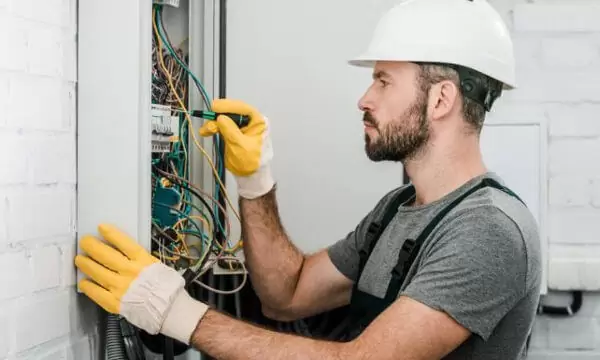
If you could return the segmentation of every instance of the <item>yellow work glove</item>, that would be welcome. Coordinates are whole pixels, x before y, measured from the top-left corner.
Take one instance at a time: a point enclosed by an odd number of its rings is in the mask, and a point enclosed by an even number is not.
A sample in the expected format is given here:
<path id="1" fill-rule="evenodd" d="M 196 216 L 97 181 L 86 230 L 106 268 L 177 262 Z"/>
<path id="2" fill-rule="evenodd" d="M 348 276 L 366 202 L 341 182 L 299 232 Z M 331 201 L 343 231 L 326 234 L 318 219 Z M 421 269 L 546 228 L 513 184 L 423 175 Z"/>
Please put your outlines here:
<path id="1" fill-rule="evenodd" d="M 234 113 L 249 116 L 250 120 L 248 125 L 240 129 L 230 117 L 223 115 L 218 116 L 215 121 L 207 121 L 199 130 L 201 136 L 211 136 L 219 132 L 225 141 L 225 166 L 235 177 L 238 188 L 238 194 L 245 198 L 255 198 L 265 194 L 273 188 L 274 180 L 271 173 L 270 164 L 273 157 L 273 151 L 269 133 L 269 126 L 268 119 L 261 114 L 257 109 L 239 100 L 225 99 L 214 99 L 211 110 L 217 113 Z"/>
<path id="2" fill-rule="evenodd" d="M 189 345 L 191 336 L 197 325 L 208 309 L 208 306 L 192 298 L 184 288 L 185 282 L 182 276 L 175 270 L 163 264 L 127 235 L 114 226 L 103 224 L 98 227 L 100 234 L 110 246 L 93 236 L 84 236 L 80 241 L 80 247 L 89 256 L 77 255 L 75 259 L 76 266 L 94 282 L 86 279 L 80 281 L 79 286 L 82 292 L 108 312 L 121 315 L 134 325 L 150 334 L 160 333 Z"/>

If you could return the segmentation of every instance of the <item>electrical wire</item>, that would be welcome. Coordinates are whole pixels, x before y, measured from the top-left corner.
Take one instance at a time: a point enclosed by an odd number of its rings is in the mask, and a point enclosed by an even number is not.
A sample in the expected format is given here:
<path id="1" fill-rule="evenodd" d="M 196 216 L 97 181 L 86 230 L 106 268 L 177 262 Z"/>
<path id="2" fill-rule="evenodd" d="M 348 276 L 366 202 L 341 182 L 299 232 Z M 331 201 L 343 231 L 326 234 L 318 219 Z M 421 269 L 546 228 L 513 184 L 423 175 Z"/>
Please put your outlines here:
<path id="1" fill-rule="evenodd" d="M 232 237 L 230 216 L 225 206 L 229 206 L 237 220 L 241 220 L 239 213 L 233 205 L 223 181 L 225 174 L 224 160 L 221 153 L 223 141 L 219 134 L 213 135 L 214 157 L 213 160 L 198 140 L 188 107 L 188 82 L 190 78 L 198 91 L 207 109 L 211 110 L 211 99 L 200 81 L 187 65 L 188 58 L 180 48 L 174 47 L 164 26 L 162 16 L 162 6 L 155 4 L 152 17 L 153 29 L 153 42 L 152 99 L 153 103 L 169 106 L 172 116 L 178 115 L 179 124 L 178 136 L 171 139 L 170 151 L 160 154 L 154 153 L 152 163 L 152 194 L 153 214 L 151 239 L 154 246 L 153 252 L 163 263 L 176 268 L 188 268 L 193 272 L 191 282 L 215 294 L 226 295 L 237 293 L 247 285 L 247 270 L 243 261 L 234 255 L 244 246 L 241 238 L 231 245 Z M 212 170 L 214 182 L 213 195 L 190 182 L 189 154 L 193 145 L 199 150 Z M 239 269 L 242 276 L 241 285 L 236 273 L 234 289 L 226 290 L 216 288 L 203 282 L 201 277 L 216 266 L 228 266 L 230 270 Z M 178 195 L 179 201 L 172 199 L 173 194 L 163 191 L 158 199 L 156 195 L 161 188 L 172 188 Z"/>
<path id="2" fill-rule="evenodd" d="M 161 35 L 162 41 L 168 51 L 172 54 L 174 58 L 181 67 L 187 72 L 194 82 L 201 95 L 207 109 L 211 110 L 211 105 L 210 98 L 206 90 L 202 84 L 195 75 L 187 66 L 181 59 L 173 48 L 172 44 L 164 27 L 160 10 L 161 8 L 158 6 L 155 7 L 156 20 L 158 31 Z"/>
<path id="3" fill-rule="evenodd" d="M 195 196 L 201 200 L 208 210 L 211 217 L 214 222 L 214 216 L 208 205 L 204 199 L 193 189 L 179 181 L 186 181 L 185 179 L 175 176 L 177 175 L 167 173 L 159 169 L 155 168 L 156 171 L 166 176 L 171 178 L 176 182 L 180 182 L 178 185 L 185 187 Z M 208 254 L 215 243 L 215 236 L 213 231 L 213 234 L 209 240 L 209 243 L 206 250 L 202 252 L 202 257 L 198 261 L 194 267 L 194 269 L 202 268 L 207 259 Z M 182 218 L 182 220 L 191 217 L 188 215 Z M 182 231 L 178 231 L 177 234 L 184 232 Z M 169 236 L 166 237 L 174 240 Z M 196 224 L 193 221 L 192 224 Z M 173 209 L 174 211 L 178 210 Z"/>
<path id="4" fill-rule="evenodd" d="M 200 144 L 195 134 L 195 131 L 190 131 L 195 144 L 197 147 L 205 157 L 211 168 L 220 186 L 229 205 L 240 222 L 241 219 L 238 213 L 235 209 L 230 199 L 226 188 L 220 178 L 219 173 L 210 157 L 206 152 L 206 151 Z M 167 76 L 168 81 L 171 87 L 174 89 L 173 80 L 165 66 L 162 56 L 162 47 L 163 45 L 161 35 L 158 30 L 156 22 L 156 11 L 153 15 L 153 27 L 158 37 L 158 47 L 160 64 Z M 193 126 L 190 115 L 178 94 L 175 91 L 174 94 L 177 99 L 181 109 L 182 109 L 188 122 L 190 128 L 193 129 Z"/>
<path id="5" fill-rule="evenodd" d="M 160 34 L 164 34 L 164 37 L 162 39 L 174 58 L 178 60 L 193 78 L 195 82 L 197 87 L 200 91 L 203 97 L 203 99 L 208 108 L 210 108 L 210 104 L 205 90 L 197 79 L 194 74 L 190 72 L 188 68 L 182 62 L 178 55 L 174 51 L 170 40 L 167 33 L 164 29 L 162 22 L 162 18 L 160 15 L 160 11 L 157 11 L 157 27 Z M 220 157 L 218 156 L 219 152 L 215 151 L 215 160 L 219 173 L 218 175 L 221 179 L 224 175 L 223 163 Z M 219 198 L 219 186 L 217 183 L 215 186 L 215 198 Z M 219 143 L 219 137 L 215 135 L 214 140 L 214 144 L 218 149 Z M 220 227 L 222 227 L 221 222 L 220 216 L 217 216 L 215 220 Z M 219 209 L 215 204 L 214 212 L 218 213 Z M 227 240 L 230 240 L 230 237 L 226 237 Z M 180 111 L 183 109 L 179 109 Z"/>
<path id="6" fill-rule="evenodd" d="M 160 10 L 157 6 L 156 13 L 158 33 L 163 34 L 162 41 L 166 44 L 167 49 L 178 62 L 188 73 L 192 78 L 196 86 L 200 92 L 207 108 L 211 111 L 211 106 L 208 94 L 201 83 L 183 62 L 174 50 L 167 32 L 164 27 Z M 215 160 L 219 174 L 217 178 L 223 178 L 225 175 L 223 162 L 220 156 L 222 142 L 221 137 L 218 133 L 213 136 L 213 143 L 215 155 Z M 218 181 L 215 182 L 214 196 L 218 199 L 220 198 L 219 185 Z M 214 210 L 216 214 L 219 211 L 215 205 Z M 217 217 L 217 221 L 220 221 L 220 217 Z M 226 239 L 230 241 L 230 238 Z"/>
<path id="7" fill-rule="evenodd" d="M 175 133 L 169 140 L 170 144 L 165 152 L 152 152 L 151 169 L 151 201 L 152 205 L 151 252 L 163 263 L 178 270 L 185 269 L 186 285 L 194 284 L 189 290 L 191 295 L 197 297 L 203 289 L 209 290 L 209 300 L 216 295 L 236 294 L 236 305 L 239 300 L 239 293 L 247 283 L 247 270 L 242 260 L 234 255 L 243 245 L 241 238 L 234 244 L 229 243 L 232 239 L 230 217 L 225 206 L 229 205 L 237 220 L 241 219 L 231 200 L 224 183 L 225 171 L 221 134 L 216 134 L 212 138 L 215 149 L 211 158 L 198 139 L 188 108 L 189 97 L 196 87 L 206 108 L 211 111 L 211 100 L 203 85 L 187 64 L 189 59 L 180 46 L 174 47 L 164 26 L 162 17 L 163 5 L 154 4 L 152 15 L 152 82 L 151 94 L 152 104 L 164 105 L 169 111 L 167 120 Z M 191 181 L 190 156 L 195 145 L 212 170 L 214 184 L 211 194 L 194 185 Z M 227 264 L 230 270 L 242 269 L 243 278 L 240 285 L 238 274 L 234 274 L 233 289 L 214 288 L 214 276 L 218 266 L 227 268 Z M 173 359 L 174 351 L 172 340 L 166 340 L 161 346 L 164 359 Z M 208 279 L 209 285 L 204 283 L 202 276 L 212 270 Z M 225 300 L 221 297 L 218 304 Z"/>
<path id="8" fill-rule="evenodd" d="M 176 183 L 180 186 L 188 190 L 201 201 L 206 208 L 214 222 L 215 222 L 215 215 L 210 208 L 211 207 L 207 204 L 202 195 L 206 196 L 210 200 L 215 203 L 220 208 L 224 215 L 227 232 L 225 232 L 222 228 L 220 229 L 225 237 L 230 231 L 230 223 L 228 215 L 225 208 L 213 197 L 206 192 L 187 180 L 174 174 L 166 172 L 157 168 L 155 168 L 156 171 Z M 237 251 L 237 248 L 232 248 L 227 251 L 233 252 Z"/>
<path id="9" fill-rule="evenodd" d="M 224 256 L 220 259 L 228 260 L 232 260 L 240 264 L 241 268 L 242 266 L 243 275 L 241 284 L 237 287 L 231 290 L 222 290 L 214 288 L 199 281 L 196 279 L 192 280 L 198 284 L 202 287 L 215 293 L 224 295 L 228 295 L 236 293 L 240 291 L 245 285 L 247 281 L 247 271 L 244 262 L 234 256 Z"/>

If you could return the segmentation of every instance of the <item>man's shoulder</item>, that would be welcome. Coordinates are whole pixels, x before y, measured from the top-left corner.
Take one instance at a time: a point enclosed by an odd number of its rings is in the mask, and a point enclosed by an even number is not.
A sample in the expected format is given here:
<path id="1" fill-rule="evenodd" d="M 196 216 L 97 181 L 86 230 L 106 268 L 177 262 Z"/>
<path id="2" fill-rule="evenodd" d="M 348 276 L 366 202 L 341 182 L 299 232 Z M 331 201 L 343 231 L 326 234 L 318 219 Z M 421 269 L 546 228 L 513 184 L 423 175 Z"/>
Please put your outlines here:
<path id="1" fill-rule="evenodd" d="M 536 285 L 541 272 L 541 255 L 540 236 L 537 221 L 526 205 L 518 199 L 502 190 L 491 187 L 486 187 L 477 191 L 465 199 L 456 208 L 440 225 L 440 233 L 450 234 L 448 241 L 454 241 L 456 246 L 461 247 L 468 251 L 476 247 L 485 250 L 485 258 L 495 261 L 501 260 L 505 262 L 507 267 L 520 267 L 526 276 L 526 288 L 530 289 Z"/>
<path id="2" fill-rule="evenodd" d="M 533 236 L 538 237 L 538 225 L 536 220 L 531 211 L 521 199 L 500 189 L 488 186 L 478 190 L 464 200 L 457 206 L 456 211 L 451 219 L 455 221 L 476 222 L 491 226 L 504 226 L 510 229 L 518 231 L 524 239 Z"/>
<path id="3" fill-rule="evenodd" d="M 505 234 L 518 243 L 529 240 L 529 238 L 538 236 L 538 229 L 536 220 L 529 209 L 520 199 L 500 189 L 492 187 L 483 187 L 461 201 L 454 210 L 449 213 L 441 223 L 443 225 L 465 230 L 471 232 L 467 229 L 479 229 L 483 234 L 494 231 L 498 233 Z"/>

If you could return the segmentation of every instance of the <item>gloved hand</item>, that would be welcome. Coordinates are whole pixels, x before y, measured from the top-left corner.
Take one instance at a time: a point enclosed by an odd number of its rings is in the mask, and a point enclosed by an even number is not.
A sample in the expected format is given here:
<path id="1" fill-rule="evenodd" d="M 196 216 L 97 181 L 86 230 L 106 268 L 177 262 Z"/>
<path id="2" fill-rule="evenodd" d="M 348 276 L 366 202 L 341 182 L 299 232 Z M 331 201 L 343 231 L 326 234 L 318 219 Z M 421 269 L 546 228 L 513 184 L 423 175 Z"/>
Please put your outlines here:
<path id="1" fill-rule="evenodd" d="M 271 173 L 270 164 L 273 157 L 273 151 L 269 131 L 268 119 L 252 106 L 238 100 L 224 99 L 214 99 L 211 110 L 218 113 L 234 113 L 249 116 L 250 120 L 248 125 L 240 129 L 232 119 L 224 115 L 219 116 L 215 121 L 207 121 L 199 130 L 201 136 L 211 136 L 218 132 L 222 135 L 225 143 L 225 167 L 235 176 L 239 195 L 245 198 L 255 198 L 265 194 L 273 188 L 274 180 Z"/>
<path id="2" fill-rule="evenodd" d="M 128 236 L 114 226 L 103 224 L 98 227 L 100 234 L 112 247 L 92 236 L 84 236 L 80 242 L 80 248 L 90 256 L 76 255 L 75 262 L 77 267 L 95 282 L 85 279 L 79 282 L 79 286 L 82 292 L 107 311 L 114 314 L 120 314 L 133 324 L 151 334 L 161 333 L 189 345 L 191 336 L 197 325 L 208 309 L 208 306 L 192 298 L 184 288 L 185 282 L 182 276 L 175 270 L 163 264 Z"/>

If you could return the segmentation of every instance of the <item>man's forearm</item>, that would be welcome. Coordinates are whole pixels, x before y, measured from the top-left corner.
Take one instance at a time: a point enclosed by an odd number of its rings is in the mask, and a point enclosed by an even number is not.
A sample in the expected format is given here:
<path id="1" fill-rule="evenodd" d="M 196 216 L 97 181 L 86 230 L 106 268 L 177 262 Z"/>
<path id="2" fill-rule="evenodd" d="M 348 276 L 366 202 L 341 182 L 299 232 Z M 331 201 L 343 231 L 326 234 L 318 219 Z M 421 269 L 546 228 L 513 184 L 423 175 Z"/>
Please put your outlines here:
<path id="1" fill-rule="evenodd" d="M 307 360 L 315 359 L 324 360 L 346 360 L 352 358 L 350 348 L 352 343 L 340 343 L 323 341 L 275 332 L 235 319 L 213 310 L 209 310 L 199 323 L 191 338 L 191 344 L 197 349 L 219 360 L 252 360 L 279 359 L 294 360 L 298 359 Z"/>
<path id="2" fill-rule="evenodd" d="M 302 252 L 290 242 L 280 221 L 274 187 L 270 192 L 258 198 L 250 200 L 246 199 L 240 199 L 240 206 L 242 221 L 242 234 L 244 242 L 244 251 L 252 283 L 262 303 L 268 307 L 275 309 L 279 309 L 289 304 L 294 294 L 304 259 Z"/>

